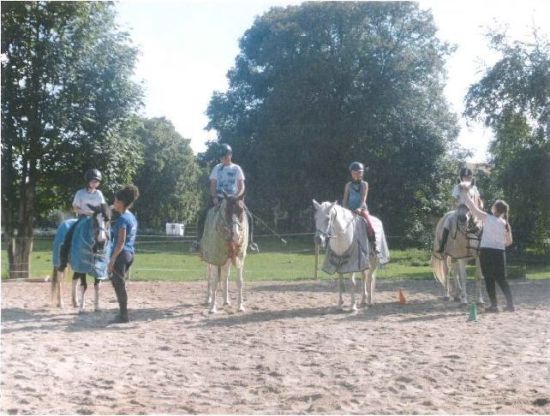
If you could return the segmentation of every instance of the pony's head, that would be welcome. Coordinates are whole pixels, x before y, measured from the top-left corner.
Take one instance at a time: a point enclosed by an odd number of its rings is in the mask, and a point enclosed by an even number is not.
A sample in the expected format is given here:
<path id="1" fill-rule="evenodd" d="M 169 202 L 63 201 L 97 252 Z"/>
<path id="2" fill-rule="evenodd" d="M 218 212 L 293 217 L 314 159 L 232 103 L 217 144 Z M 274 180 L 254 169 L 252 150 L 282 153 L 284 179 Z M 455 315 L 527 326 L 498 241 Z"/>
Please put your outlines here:
<path id="1" fill-rule="evenodd" d="M 331 232 L 333 217 L 333 209 L 337 204 L 337 202 L 326 202 L 318 203 L 315 199 L 312 200 L 315 211 L 314 217 L 315 223 L 316 232 L 314 238 L 315 243 L 321 246 L 321 247 L 325 247 Z"/>
<path id="2" fill-rule="evenodd" d="M 92 222 L 94 242 L 94 251 L 97 251 L 97 249 L 103 250 L 108 242 L 110 235 L 110 229 L 112 214 L 110 206 L 104 203 L 96 206 L 88 205 L 88 206 L 93 212 L 92 218 Z"/>
<path id="3" fill-rule="evenodd" d="M 224 214 L 226 225 L 227 223 L 229 251 L 232 258 L 236 256 L 244 239 L 244 228 L 243 224 L 245 212 L 244 203 L 244 195 L 238 196 L 240 197 L 230 196 L 224 192 Z"/>

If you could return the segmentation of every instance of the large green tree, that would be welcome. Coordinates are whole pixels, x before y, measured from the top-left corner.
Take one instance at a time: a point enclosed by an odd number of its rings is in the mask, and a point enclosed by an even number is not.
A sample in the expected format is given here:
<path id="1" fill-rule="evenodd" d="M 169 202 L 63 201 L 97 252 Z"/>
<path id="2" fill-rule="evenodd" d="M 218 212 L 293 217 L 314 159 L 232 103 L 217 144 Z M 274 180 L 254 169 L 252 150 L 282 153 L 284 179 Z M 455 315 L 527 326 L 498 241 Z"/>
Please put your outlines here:
<path id="1" fill-rule="evenodd" d="M 114 187 L 129 180 L 137 167 L 140 157 L 135 157 L 136 145 L 131 135 L 132 129 L 128 124 L 129 117 L 140 105 L 140 87 L 131 81 L 137 50 L 131 45 L 128 35 L 117 28 L 113 4 L 101 2 L 4 2 L 1 9 L 2 93 L 2 219 L 7 243 L 10 277 L 26 277 L 29 272 L 29 257 L 32 247 L 34 221 L 55 206 L 68 207 L 75 189 L 83 184 L 83 172 L 92 166 L 104 171 L 105 183 Z"/>
<path id="2" fill-rule="evenodd" d="M 500 56 L 496 63 L 486 70 L 479 82 L 471 86 L 466 98 L 467 105 L 465 113 L 470 118 L 483 120 L 487 126 L 491 127 L 495 135 L 490 147 L 490 151 L 494 168 L 492 175 L 496 184 L 502 188 L 503 196 L 510 204 L 516 242 L 542 244 L 550 224 L 550 42 L 535 29 L 533 38 L 530 42 L 510 41 L 505 33 L 495 32 L 489 36 L 490 44 Z"/>
<path id="3" fill-rule="evenodd" d="M 248 205 L 268 216 L 270 206 L 277 204 L 289 213 L 289 227 L 297 229 L 300 212 L 311 205 L 311 199 L 340 199 L 348 176 L 347 166 L 354 160 L 365 162 L 368 167 L 366 177 L 370 185 L 369 204 L 371 212 L 382 217 L 390 233 L 416 237 L 423 233 L 426 218 L 445 209 L 451 179 L 457 174 L 453 155 L 457 130 L 456 118 L 449 110 L 443 94 L 445 79 L 444 64 L 453 47 L 437 39 L 437 30 L 430 12 L 421 10 L 413 2 L 312 2 L 297 6 L 273 9 L 257 19 L 240 40 L 240 51 L 234 67 L 228 72 L 229 86 L 228 91 L 214 93 L 208 109 L 209 128 L 216 130 L 220 141 L 228 142 L 234 149 L 234 159 L 242 164 L 247 176 Z"/>
<path id="4" fill-rule="evenodd" d="M 200 175 L 200 170 L 190 147 L 190 140 L 182 137 L 175 129 L 171 122 L 164 118 L 141 119 L 141 124 L 136 132 L 143 147 L 144 163 L 139 169 L 135 178 L 135 183 L 139 187 L 141 196 L 135 204 L 135 210 L 142 225 L 152 228 L 160 228 L 167 222 L 183 221 L 188 222 L 193 220 L 200 206 L 201 198 L 201 193 L 198 188 L 198 179 Z"/>

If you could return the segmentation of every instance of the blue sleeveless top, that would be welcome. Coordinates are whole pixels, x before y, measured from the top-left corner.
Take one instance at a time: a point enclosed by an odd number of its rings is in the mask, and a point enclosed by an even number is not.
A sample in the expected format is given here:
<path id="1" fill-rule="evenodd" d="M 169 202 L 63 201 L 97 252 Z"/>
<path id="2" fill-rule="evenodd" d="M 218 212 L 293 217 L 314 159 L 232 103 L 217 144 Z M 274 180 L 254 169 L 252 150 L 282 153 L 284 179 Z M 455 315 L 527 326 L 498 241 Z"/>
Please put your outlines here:
<path id="1" fill-rule="evenodd" d="M 349 209 L 354 210 L 359 209 L 357 208 L 362 208 L 367 209 L 367 204 L 361 204 L 361 198 L 362 182 L 356 183 L 351 181 L 348 188 L 348 198 L 347 205 Z"/>

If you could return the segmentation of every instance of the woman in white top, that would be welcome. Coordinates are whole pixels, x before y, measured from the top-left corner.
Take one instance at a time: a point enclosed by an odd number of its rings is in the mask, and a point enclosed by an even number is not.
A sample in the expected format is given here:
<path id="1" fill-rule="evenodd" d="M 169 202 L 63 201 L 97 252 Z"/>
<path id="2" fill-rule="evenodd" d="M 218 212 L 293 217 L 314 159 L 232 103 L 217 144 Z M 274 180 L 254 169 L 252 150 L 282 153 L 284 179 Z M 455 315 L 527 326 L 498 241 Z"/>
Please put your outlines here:
<path id="1" fill-rule="evenodd" d="M 483 222 L 483 230 L 480 245 L 480 261 L 482 273 L 485 279 L 487 292 L 490 299 L 491 305 L 485 312 L 498 312 L 495 282 L 498 283 L 506 298 L 507 304 L 505 310 L 511 312 L 515 311 L 511 291 L 506 279 L 505 266 L 506 268 L 505 248 L 512 244 L 512 233 L 511 228 L 508 222 L 509 212 L 509 206 L 504 200 L 497 200 L 491 208 L 492 214 L 487 214 L 478 208 L 472 198 L 464 193 L 465 197 L 465 202 L 473 215 Z"/>

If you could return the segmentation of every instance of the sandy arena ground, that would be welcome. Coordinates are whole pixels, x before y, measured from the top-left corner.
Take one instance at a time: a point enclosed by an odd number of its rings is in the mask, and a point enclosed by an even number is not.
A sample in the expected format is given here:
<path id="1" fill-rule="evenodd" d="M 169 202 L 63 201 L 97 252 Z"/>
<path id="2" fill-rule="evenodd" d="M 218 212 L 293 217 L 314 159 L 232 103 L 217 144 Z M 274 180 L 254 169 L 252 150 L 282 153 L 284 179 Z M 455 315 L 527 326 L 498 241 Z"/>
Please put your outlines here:
<path id="1" fill-rule="evenodd" d="M 180 414 L 195 413 L 298 414 L 303 413 L 358 414 L 527 413 L 550 414 L 550 281 L 511 281 L 518 309 L 515 313 L 479 314 L 479 322 L 467 322 L 468 309 L 443 301 L 434 281 L 378 281 L 376 304 L 355 314 L 336 311 L 337 294 L 334 280 L 291 282 L 259 282 L 245 285 L 246 313 L 235 313 L 234 285 L 231 281 L 233 305 L 215 315 L 208 315 L 204 302 L 205 283 L 129 283 L 130 324 L 108 325 L 117 308 L 112 287 L 107 282 L 101 289 L 102 312 L 93 313 L 91 283 L 87 295 L 87 312 L 79 315 L 70 305 L 61 311 L 49 307 L 49 283 L 9 282 L 2 284 L 1 385 L 1 414 Z M 407 305 L 397 303 L 399 287 L 404 289 Z M 69 304 L 69 288 L 65 285 L 65 300 Z"/>

